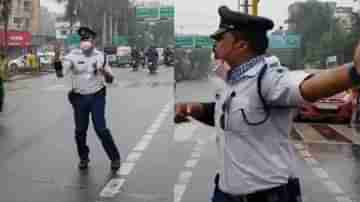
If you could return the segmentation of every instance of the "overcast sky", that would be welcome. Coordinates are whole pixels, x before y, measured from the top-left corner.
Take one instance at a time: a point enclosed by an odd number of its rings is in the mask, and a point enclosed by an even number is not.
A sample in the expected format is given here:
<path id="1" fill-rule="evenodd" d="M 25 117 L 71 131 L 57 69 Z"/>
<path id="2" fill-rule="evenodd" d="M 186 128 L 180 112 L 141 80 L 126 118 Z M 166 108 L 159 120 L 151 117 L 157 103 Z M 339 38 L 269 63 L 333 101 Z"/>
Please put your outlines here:
<path id="1" fill-rule="evenodd" d="M 219 20 L 217 9 L 220 5 L 226 5 L 233 9 L 237 9 L 237 4 L 238 0 L 211 0 L 211 4 L 209 0 L 176 0 L 175 3 L 176 12 L 175 25 L 175 29 L 177 33 L 187 33 L 204 34 L 208 34 L 212 32 L 217 28 Z M 260 0 L 259 9 L 259 15 L 265 16 L 271 18 L 275 23 L 275 29 L 283 25 L 288 16 L 288 6 L 293 3 L 300 0 Z M 353 6 L 353 0 L 335 0 L 339 5 L 344 6 Z"/>
<path id="2" fill-rule="evenodd" d="M 226 5 L 233 9 L 236 9 L 238 0 L 162 0 L 168 2 L 175 2 L 175 31 L 178 33 L 209 34 L 215 30 L 218 25 L 219 18 L 217 12 L 217 8 L 221 5 Z M 268 17 L 274 20 L 276 28 L 283 25 L 288 16 L 288 6 L 293 3 L 300 0 L 260 0 L 259 9 L 259 15 Z M 41 0 L 41 5 L 48 7 L 51 11 L 60 13 L 63 12 L 62 7 L 57 5 L 54 0 Z M 353 0 L 335 0 L 340 6 L 353 6 Z M 148 0 L 141 0 L 146 1 Z"/>

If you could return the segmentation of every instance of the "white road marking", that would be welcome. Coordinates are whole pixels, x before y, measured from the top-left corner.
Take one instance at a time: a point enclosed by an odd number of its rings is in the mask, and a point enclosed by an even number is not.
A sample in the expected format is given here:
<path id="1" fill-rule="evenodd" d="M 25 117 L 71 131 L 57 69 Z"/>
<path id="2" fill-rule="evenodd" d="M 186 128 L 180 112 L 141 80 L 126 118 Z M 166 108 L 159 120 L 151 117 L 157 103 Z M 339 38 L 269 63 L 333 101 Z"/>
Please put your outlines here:
<path id="1" fill-rule="evenodd" d="M 330 193 L 335 195 L 336 197 L 337 202 L 353 202 L 348 197 L 344 196 L 344 192 L 338 184 L 334 181 L 330 180 L 329 174 L 322 168 L 318 167 L 319 163 L 317 160 L 312 157 L 312 156 L 302 143 L 293 144 L 297 150 L 299 153 L 304 159 L 311 168 L 314 174 L 321 179 L 323 183 Z"/>
<path id="2" fill-rule="evenodd" d="M 197 140 L 195 145 L 191 154 L 191 158 L 190 159 L 186 161 L 184 168 L 185 166 L 185 168 L 179 175 L 177 184 L 174 185 L 174 202 L 181 202 L 183 196 L 186 190 L 187 184 L 190 183 L 191 178 L 193 174 L 191 170 L 192 169 L 196 166 L 201 156 L 201 154 L 202 146 L 206 143 L 204 142 L 205 141 Z M 196 129 L 193 129 L 189 131 L 191 132 L 192 134 L 195 130 Z"/>
<path id="3" fill-rule="evenodd" d="M 142 153 L 140 152 L 133 152 L 131 153 L 127 156 L 127 160 L 125 161 L 130 162 L 134 162 L 138 160 L 139 160 L 139 159 L 142 155 Z"/>
<path id="4" fill-rule="evenodd" d="M 100 197 L 104 197 L 106 198 L 113 197 L 118 193 L 120 189 L 123 185 L 125 183 L 125 179 L 117 178 L 113 179 L 111 179 L 107 185 L 104 188 L 100 194 Z"/>
<path id="5" fill-rule="evenodd" d="M 329 179 L 329 175 L 327 173 L 324 169 L 320 168 L 313 167 L 312 169 L 315 174 L 316 175 L 320 178 L 324 180 Z"/>
<path id="6" fill-rule="evenodd" d="M 142 139 L 145 140 L 151 140 L 153 137 L 153 135 L 145 134 L 147 135 L 144 135 Z"/>
<path id="7" fill-rule="evenodd" d="M 153 134 L 157 132 L 162 123 L 165 119 L 166 115 L 165 116 L 162 109 L 161 116 L 165 118 L 157 119 L 156 119 L 149 128 L 141 139 L 133 149 L 133 150 L 128 156 L 126 159 L 126 162 L 123 162 L 120 168 L 117 173 L 118 175 L 125 176 L 129 175 L 135 166 L 135 162 L 139 160 L 140 159 L 142 155 L 142 151 L 145 151 L 152 139 Z M 119 193 L 121 188 L 126 181 L 125 179 L 121 178 L 113 178 L 108 182 L 99 194 L 100 198 L 111 198 L 115 197 L 116 194 Z M 165 107 L 164 109 L 166 109 L 170 106 L 173 101 L 170 101 Z"/>
<path id="8" fill-rule="evenodd" d="M 150 128 L 146 131 L 146 134 L 155 134 L 156 133 L 158 129 Z"/>
<path id="9" fill-rule="evenodd" d="M 337 202 L 353 202 L 351 199 L 345 196 L 340 196 L 336 197 Z"/>
<path id="10" fill-rule="evenodd" d="M 190 159 L 192 160 L 188 160 L 185 165 L 186 168 L 194 168 L 198 162 L 198 159 Z"/>
<path id="11" fill-rule="evenodd" d="M 323 182 L 328 189 L 329 191 L 330 189 L 331 193 L 336 194 L 344 194 L 344 192 L 338 185 L 338 184 L 333 181 L 329 180 L 327 181 L 323 181 Z"/>
<path id="12" fill-rule="evenodd" d="M 181 172 L 178 178 L 179 185 L 180 184 L 188 184 L 190 180 L 190 179 L 192 176 L 192 172 L 190 171 L 184 171 L 182 172 Z"/>
<path id="13" fill-rule="evenodd" d="M 125 176 L 130 174 L 135 165 L 135 163 L 131 163 L 125 162 L 127 163 L 123 163 L 120 168 L 118 172 L 117 173 L 118 175 Z"/>
<path id="14" fill-rule="evenodd" d="M 150 141 L 148 140 L 141 140 L 136 146 L 133 150 L 136 151 L 142 151 L 146 150 L 146 149 L 148 146 L 151 140 Z"/>
<path id="15" fill-rule="evenodd" d="M 196 151 L 195 151 L 191 154 L 191 158 L 200 158 L 201 154 L 200 152 Z"/>
<path id="16" fill-rule="evenodd" d="M 182 184 L 176 184 L 174 187 L 174 202 L 180 202 L 184 193 L 186 189 L 186 185 Z"/>

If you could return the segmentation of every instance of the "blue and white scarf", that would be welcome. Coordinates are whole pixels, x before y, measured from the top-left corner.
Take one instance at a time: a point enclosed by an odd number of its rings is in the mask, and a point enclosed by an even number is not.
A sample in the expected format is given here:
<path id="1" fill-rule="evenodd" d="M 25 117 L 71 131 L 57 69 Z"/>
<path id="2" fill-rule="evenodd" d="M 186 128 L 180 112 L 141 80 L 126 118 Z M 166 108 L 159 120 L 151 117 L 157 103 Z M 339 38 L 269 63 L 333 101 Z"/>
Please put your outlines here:
<path id="1" fill-rule="evenodd" d="M 244 73 L 254 67 L 261 62 L 265 62 L 265 55 L 261 55 L 254 58 L 253 58 L 247 62 L 235 68 L 229 72 L 227 82 L 232 85 L 243 79 L 244 77 L 243 78 Z"/>

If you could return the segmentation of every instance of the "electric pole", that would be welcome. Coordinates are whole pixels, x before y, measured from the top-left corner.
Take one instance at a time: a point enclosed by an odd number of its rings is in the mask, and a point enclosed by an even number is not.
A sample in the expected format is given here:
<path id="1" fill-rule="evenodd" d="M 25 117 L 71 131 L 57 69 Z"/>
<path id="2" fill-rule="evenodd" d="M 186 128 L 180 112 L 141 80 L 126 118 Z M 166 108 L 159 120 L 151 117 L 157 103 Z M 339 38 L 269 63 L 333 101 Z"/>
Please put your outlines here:
<path id="1" fill-rule="evenodd" d="M 106 30 L 107 28 L 106 23 L 107 21 L 106 16 L 107 18 L 106 12 L 104 12 L 103 21 L 104 19 L 103 26 L 102 40 L 102 44 L 104 48 L 105 47 L 107 38 L 106 33 L 107 35 L 107 30 Z"/>
<path id="2" fill-rule="evenodd" d="M 248 8 L 249 6 L 249 1 L 248 0 L 244 0 L 244 11 L 247 15 L 249 12 Z"/>

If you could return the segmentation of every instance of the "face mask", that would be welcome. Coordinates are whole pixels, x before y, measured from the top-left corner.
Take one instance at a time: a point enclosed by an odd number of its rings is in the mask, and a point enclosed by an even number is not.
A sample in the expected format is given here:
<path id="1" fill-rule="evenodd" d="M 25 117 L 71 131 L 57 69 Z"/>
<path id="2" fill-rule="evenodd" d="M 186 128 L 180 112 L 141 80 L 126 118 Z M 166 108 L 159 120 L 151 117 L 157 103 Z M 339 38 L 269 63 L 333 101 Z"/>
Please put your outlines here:
<path id="1" fill-rule="evenodd" d="M 80 49 L 85 50 L 85 51 L 88 50 L 92 48 L 92 43 L 89 41 L 82 41 L 80 44 Z"/>
<path id="2" fill-rule="evenodd" d="M 213 71 L 214 71 L 217 76 L 218 77 L 225 81 L 226 81 L 228 74 L 229 70 L 230 72 L 230 66 L 223 60 L 219 60 L 219 59 L 215 61 L 215 67 Z"/>

